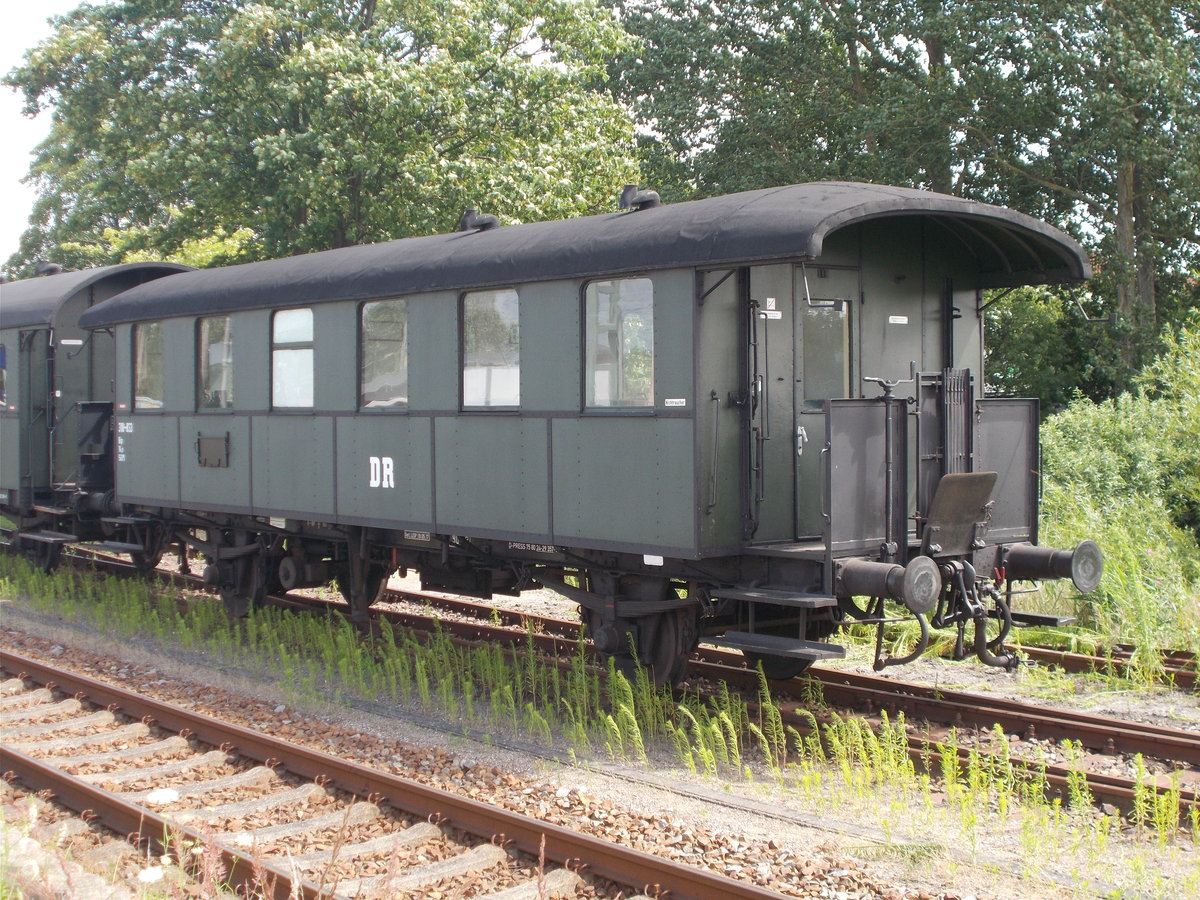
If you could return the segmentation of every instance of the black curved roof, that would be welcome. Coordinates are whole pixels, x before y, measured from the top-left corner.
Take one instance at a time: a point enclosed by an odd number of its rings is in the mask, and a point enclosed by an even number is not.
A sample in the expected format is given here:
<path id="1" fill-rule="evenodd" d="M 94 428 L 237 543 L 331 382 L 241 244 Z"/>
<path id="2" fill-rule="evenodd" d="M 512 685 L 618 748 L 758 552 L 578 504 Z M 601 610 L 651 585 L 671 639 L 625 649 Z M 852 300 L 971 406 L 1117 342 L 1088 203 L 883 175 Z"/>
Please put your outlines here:
<path id="1" fill-rule="evenodd" d="M 191 271 L 193 267 L 173 263 L 135 262 L 42 276 L 9 283 L 0 284 L 0 329 L 44 326 L 51 324 L 57 310 L 80 290 L 116 276 L 133 283 L 140 283 L 174 273 Z"/>
<path id="2" fill-rule="evenodd" d="M 183 315 L 204 315 L 250 308 L 294 306 L 327 301 L 365 299 L 440 290 L 454 290 L 690 266 L 817 257 L 826 236 L 840 228 L 873 218 L 915 215 L 930 219 L 945 230 L 947 239 L 976 259 L 984 287 L 1084 280 L 1091 275 L 1088 262 L 1080 246 L 1066 234 L 1029 216 L 1004 208 L 912 189 L 846 182 L 827 182 L 787 186 L 612 214 L 392 241 L 190 273 L 129 291 L 90 310 L 80 321 L 86 327 Z"/>

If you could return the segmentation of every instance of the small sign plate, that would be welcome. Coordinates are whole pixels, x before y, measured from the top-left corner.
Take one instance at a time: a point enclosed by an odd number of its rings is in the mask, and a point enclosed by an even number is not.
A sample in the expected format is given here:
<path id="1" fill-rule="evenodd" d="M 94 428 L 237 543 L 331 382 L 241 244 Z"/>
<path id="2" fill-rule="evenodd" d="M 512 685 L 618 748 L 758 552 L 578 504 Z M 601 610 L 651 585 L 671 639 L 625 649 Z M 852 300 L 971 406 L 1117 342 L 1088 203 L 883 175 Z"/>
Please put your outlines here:
<path id="1" fill-rule="evenodd" d="M 555 554 L 560 552 L 558 547 L 551 545 L 545 545 L 523 542 L 508 542 L 508 549 L 513 550 L 531 552 L 546 554 Z"/>

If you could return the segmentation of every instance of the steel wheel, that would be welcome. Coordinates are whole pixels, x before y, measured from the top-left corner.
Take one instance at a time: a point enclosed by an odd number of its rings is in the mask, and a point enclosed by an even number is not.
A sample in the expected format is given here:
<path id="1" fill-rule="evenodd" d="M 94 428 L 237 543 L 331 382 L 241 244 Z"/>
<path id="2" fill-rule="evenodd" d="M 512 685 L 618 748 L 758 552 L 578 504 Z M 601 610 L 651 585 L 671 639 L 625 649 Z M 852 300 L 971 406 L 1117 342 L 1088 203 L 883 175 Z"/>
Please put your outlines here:
<path id="1" fill-rule="evenodd" d="M 365 616 L 368 609 L 381 598 L 385 590 L 387 581 L 391 573 L 384 565 L 373 563 L 366 567 L 365 586 L 361 598 L 356 598 L 352 591 L 349 571 L 340 572 L 337 579 L 339 591 L 350 608 L 352 618 Z"/>

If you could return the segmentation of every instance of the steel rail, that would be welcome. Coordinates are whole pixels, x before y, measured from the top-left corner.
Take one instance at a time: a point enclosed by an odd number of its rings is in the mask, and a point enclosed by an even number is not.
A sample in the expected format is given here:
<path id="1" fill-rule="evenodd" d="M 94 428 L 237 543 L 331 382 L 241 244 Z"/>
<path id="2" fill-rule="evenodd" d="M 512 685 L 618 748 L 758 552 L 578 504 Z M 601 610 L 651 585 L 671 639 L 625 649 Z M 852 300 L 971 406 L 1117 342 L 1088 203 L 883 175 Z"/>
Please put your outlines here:
<path id="1" fill-rule="evenodd" d="M 1095 800 L 1128 812 L 1135 808 L 1136 787 L 1132 779 L 1085 771 L 1078 773 L 1063 766 L 1012 758 L 1010 764 L 1034 777 L 1041 777 L 1055 794 L 1067 799 L 1077 787 L 1079 773 L 1084 775 Z M 485 644 L 508 643 L 514 653 L 528 639 L 527 634 L 478 621 L 444 620 L 402 611 L 373 610 L 394 623 L 428 632 L 435 624 L 459 640 Z M 954 715 L 983 728 L 990 728 L 994 718 L 988 709 L 978 706 L 982 699 L 963 694 L 964 701 L 940 706 L 932 688 L 926 698 L 895 693 L 898 687 L 909 690 L 918 686 L 853 674 L 852 678 L 876 681 L 885 687 L 874 689 L 879 702 L 877 707 L 905 708 L 917 715 L 935 709 L 952 709 Z M 703 654 L 724 657 L 725 663 L 695 658 L 689 664 L 691 673 L 754 690 L 758 685 L 758 673 L 745 668 L 740 654 L 703 648 Z M 1082 722 L 1072 718 L 1106 720 L 1069 712 L 1061 723 L 1054 720 L 1055 711 L 1047 711 L 1040 718 L 1036 711 L 1025 710 L 1029 715 L 1019 719 L 1027 732 L 1029 724 L 1046 732 L 1076 739 L 1087 732 Z M 926 764 L 939 753 L 935 741 L 911 733 L 907 738 L 909 756 L 920 771 L 930 767 Z M 577 644 L 564 636 L 532 633 L 535 646 L 557 659 L 569 657 Z M 1146 728 L 1167 733 L 1156 738 L 1158 748 L 1172 744 L 1193 757 L 1197 752 L 1200 736 L 1145 725 Z M 841 691 L 850 707 L 860 703 L 860 687 L 831 683 L 851 673 L 818 672 L 823 690 Z M 808 730 L 807 717 L 799 712 L 802 705 L 793 701 L 780 704 L 785 723 L 804 733 Z M 284 605 L 301 609 L 343 609 L 342 605 L 289 596 L 283 599 Z M 1138 727 L 1119 722 L 1120 728 L 1105 735 L 1125 745 L 1135 740 Z M 972 750 L 960 746 L 958 753 L 960 771 L 967 771 Z M 771 681 L 771 686 L 778 691 L 796 691 L 796 682 Z M 1192 803 L 1200 799 L 1194 790 L 1186 789 L 1181 792 L 1182 803 Z M 752 711 L 758 708 L 756 701 L 747 701 Z M 1169 786 L 1162 782 L 1155 789 L 1167 790 Z M 1020 704 L 1002 701 L 1021 711 Z M 527 616 L 530 621 L 541 621 L 535 616 Z"/>
<path id="2" fill-rule="evenodd" d="M 1110 670 L 1114 675 L 1127 676 L 1132 666 L 1129 655 L 1121 654 L 1110 656 L 1092 655 L 1035 646 L 1020 645 L 1016 648 L 1030 658 L 1043 663 L 1055 665 L 1070 673 L 1103 673 Z M 1178 688 L 1194 689 L 1198 686 L 1194 659 L 1189 661 L 1179 650 L 1163 656 L 1163 676 Z"/>
<path id="3" fill-rule="evenodd" d="M 60 769 L 6 746 L 0 746 L 3 751 L 0 767 L 7 779 L 9 773 L 32 791 L 50 791 L 58 803 L 89 819 L 94 818 L 110 830 L 126 836 L 135 845 L 148 841 L 161 847 L 164 852 L 173 852 L 181 839 L 200 847 L 211 841 L 218 849 L 231 887 L 257 891 L 268 890 L 275 900 L 287 900 L 298 896 L 308 900 L 320 900 L 332 895 L 305 879 L 294 879 L 287 871 L 244 855 L 227 845 L 145 807 L 122 800 L 119 796 L 84 781 Z M 186 857 L 179 861 L 187 865 Z"/>
<path id="4" fill-rule="evenodd" d="M 1068 711 L 1034 709 L 1017 703 L 961 693 L 948 697 L 952 692 L 860 674 L 813 668 L 807 673 L 820 682 L 824 697 L 851 707 L 903 710 L 914 718 L 937 718 L 936 711 L 941 709 L 948 724 L 991 728 L 1000 717 L 1011 730 L 1046 738 L 1084 739 L 1084 745 L 1107 752 L 1182 755 L 1182 762 L 1196 757 L 1197 736 L 1185 732 L 1148 725 L 1123 723 Z M 460 599 L 409 591 L 388 591 L 394 597 L 459 613 L 472 621 L 447 620 L 395 610 L 372 610 L 395 623 L 427 632 L 433 621 L 459 639 L 492 643 L 522 644 L 527 636 L 483 621 L 492 615 L 492 607 Z M 691 672 L 753 689 L 757 684 L 757 673 L 747 669 L 741 654 L 704 646 L 689 663 Z M 563 656 L 573 651 L 579 630 L 578 623 L 511 611 L 500 611 L 501 620 L 516 625 L 537 624 L 552 633 L 533 633 L 534 642 L 550 655 Z M 1132 780 L 1095 773 L 1085 773 L 1095 798 L 1127 811 L 1133 808 L 1135 791 Z M 1078 775 L 1062 766 L 1044 766 L 1045 781 L 1055 792 L 1067 797 Z M 342 604 L 289 595 L 271 598 L 278 605 L 299 609 L 348 611 Z M 931 756 L 929 741 L 909 735 L 910 755 L 919 766 Z M 771 681 L 776 691 L 796 690 L 795 682 Z M 1183 802 L 1197 802 L 1197 792 L 1185 789 Z M 970 751 L 960 748 L 959 756 L 965 765 Z M 1033 772 L 1034 764 L 1013 760 Z M 166 575 L 175 583 L 188 576 Z M 800 729 L 803 721 L 789 722 Z"/>
<path id="5" fill-rule="evenodd" d="M 1128 645 L 1114 645 L 1108 653 L 1093 655 L 1022 643 L 1014 648 L 1031 660 L 1057 666 L 1069 673 L 1078 674 L 1111 672 L 1119 677 L 1127 677 L 1132 664 L 1130 659 L 1134 649 Z M 1188 651 L 1166 650 L 1161 653 L 1165 679 L 1178 688 L 1196 690 L 1200 668 L 1196 655 Z M 384 595 L 409 602 L 421 603 L 470 616 L 478 615 L 480 607 L 476 604 L 446 595 L 388 589 Z M 71 558 L 108 567 L 113 573 L 125 576 L 144 573 L 129 562 L 83 545 L 72 545 Z M 528 615 L 517 611 L 483 607 L 490 614 L 496 614 L 503 625 L 520 625 L 525 619 L 534 619 L 559 631 L 564 636 L 571 636 L 578 631 L 577 623 Z M 158 577 L 171 583 L 204 586 L 198 576 L 168 572 L 158 568 Z M 12 529 L 0 529 L 0 535 L 7 534 Z"/>
<path id="6" fill-rule="evenodd" d="M 1070 673 L 1102 673 L 1109 669 L 1120 676 L 1128 676 L 1132 649 L 1122 645 L 1115 646 L 1111 655 L 1091 655 L 1027 645 L 1016 645 L 1015 649 L 1030 659 L 1042 663 L 1058 666 Z M 1165 676 L 1179 688 L 1195 689 L 1197 685 L 1196 657 L 1186 651 L 1164 651 L 1162 655 Z M 479 616 L 479 606 L 468 601 L 443 595 L 412 591 L 390 591 L 386 594 L 408 602 L 425 603 L 432 607 L 471 616 Z M 498 610 L 501 623 L 508 625 L 520 625 L 526 619 L 536 620 L 549 630 L 565 637 L 574 637 L 578 630 L 577 623 L 540 617 L 509 610 Z"/>
<path id="7" fill-rule="evenodd" d="M 471 617 L 497 618 L 502 625 L 521 626 L 528 621 L 535 621 L 550 632 L 572 639 L 578 634 L 578 623 L 485 606 L 444 594 L 430 594 L 418 591 L 387 589 L 384 596 L 393 600 L 423 604 Z M 1132 648 L 1117 644 L 1109 655 L 1092 655 L 1031 645 L 1018 645 L 1014 648 L 1031 660 L 1060 667 L 1068 673 L 1079 674 L 1111 672 L 1120 677 L 1128 677 L 1131 663 Z M 1194 690 L 1198 687 L 1197 657 L 1186 651 L 1163 651 L 1164 678 L 1178 688 Z M 75 559 L 108 567 L 111 572 L 123 576 L 144 574 L 127 561 L 84 546 L 73 548 Z M 206 587 L 198 576 L 169 572 L 159 569 L 157 573 L 159 578 L 173 584 Z M 809 674 L 825 681 L 823 671 L 814 667 Z M 1051 735 L 1059 735 L 1060 729 L 1047 722 Z M 706 647 L 701 653 L 711 652 Z"/>
<path id="8" fill-rule="evenodd" d="M 907 715 L 932 719 L 947 724 L 989 728 L 998 723 L 1008 732 L 1031 737 L 1078 740 L 1089 748 L 1108 753 L 1140 753 L 1200 766 L 1200 734 L 1146 723 L 1133 723 L 1074 711 L 1027 705 L 1016 701 L 966 693 L 875 676 L 813 666 L 805 674 L 820 683 L 824 700 L 873 712 L 879 709 L 903 710 Z M 689 663 L 693 672 L 751 688 L 757 686 L 757 672 L 747 669 L 742 654 L 702 645 Z M 421 602 L 479 620 L 470 626 L 473 636 L 482 640 L 502 640 L 503 630 L 483 621 L 490 616 L 490 607 L 463 600 L 399 591 L 409 602 Z M 532 624 L 567 641 L 578 640 L 579 628 L 576 622 L 500 610 L 501 621 L 511 627 Z M 386 610 L 388 617 L 401 616 L 403 624 L 422 628 L 421 616 Z M 795 681 L 770 681 L 775 690 L 794 691 L 798 687 Z M 442 627 L 453 627 L 449 621 L 441 620 Z"/>
<path id="9" fill-rule="evenodd" d="M 280 764 L 295 775 L 311 780 L 322 778 L 335 787 L 362 798 L 375 795 L 419 819 L 437 815 L 460 830 L 486 840 L 497 839 L 537 859 L 544 839 L 545 858 L 651 894 L 658 890 L 674 900 L 708 900 L 713 897 L 744 898 L 748 900 L 778 900 L 781 894 L 593 837 L 370 768 L 135 693 L 86 676 L 64 671 L 3 649 L 0 653 L 0 666 L 43 684 L 54 681 L 65 693 L 81 692 L 99 705 L 113 705 L 134 718 L 148 717 L 167 730 L 180 732 L 186 729 L 194 738 L 214 746 L 232 745 L 240 755 L 268 764 Z"/>

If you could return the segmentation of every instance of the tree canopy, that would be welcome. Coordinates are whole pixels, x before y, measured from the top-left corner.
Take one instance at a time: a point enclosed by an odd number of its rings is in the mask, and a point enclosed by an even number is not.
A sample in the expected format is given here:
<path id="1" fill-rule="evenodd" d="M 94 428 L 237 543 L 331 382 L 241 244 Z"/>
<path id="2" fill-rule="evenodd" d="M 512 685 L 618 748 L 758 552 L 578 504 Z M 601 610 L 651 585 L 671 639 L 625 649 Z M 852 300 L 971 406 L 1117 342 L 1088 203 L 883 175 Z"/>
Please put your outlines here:
<path id="1" fill-rule="evenodd" d="M 624 38 L 609 12 L 583 0 L 117 0 L 82 6 L 58 20 L 55 34 L 33 49 L 5 81 L 23 91 L 29 113 L 52 107 L 52 132 L 37 152 L 32 172 L 40 197 L 13 267 L 50 255 L 66 265 L 96 264 L 144 255 L 180 255 L 210 262 L 275 256 L 453 228 L 462 209 L 480 202 L 506 222 L 566 216 L 612 207 L 615 187 L 636 177 L 630 118 L 603 88 L 605 66 Z"/>
<path id="2" fill-rule="evenodd" d="M 205 265 L 446 230 L 476 201 L 509 223 L 610 209 L 615 187 L 642 175 L 670 200 L 805 181 L 840 178 L 915 186 L 1006 205 L 1066 228 L 1092 251 L 1097 275 L 1087 290 L 1021 291 L 993 307 L 988 383 L 1061 405 L 1077 387 L 1098 399 L 1122 388 L 1153 351 L 1159 333 L 1200 303 L 1200 7 L 1183 0 L 783 0 L 170 0 L 112 0 L 75 9 L 6 81 L 23 92 L 30 113 L 52 107 L 53 128 L 31 171 L 41 195 L 13 268 L 48 256 L 69 266 L 165 256 Z M 1118 316 L 1108 331 L 1085 321 L 1084 308 L 1094 317 Z"/>
<path id="3" fill-rule="evenodd" d="M 910 185 L 1010 206 L 1068 229 L 1096 254 L 1098 276 L 1093 285 L 1104 312 L 1120 312 L 1119 339 L 1096 385 L 1128 376 L 1162 324 L 1176 320 L 1181 307 L 1200 303 L 1194 279 L 1200 262 L 1200 7 L 1180 0 L 999 0 L 965 3 L 948 0 L 729 0 L 616 0 L 623 25 L 640 41 L 613 66 L 616 89 L 636 112 L 648 167 L 660 183 L 707 194 L 796 181 L 841 178 Z M 1068 328 L 1074 299 L 1057 295 Z M 1096 333 L 1079 332 L 1071 340 L 1088 344 Z"/>

